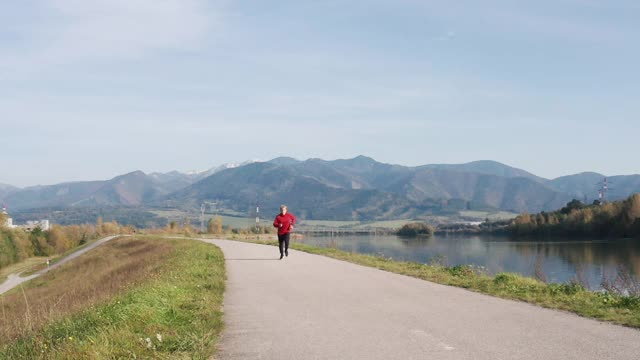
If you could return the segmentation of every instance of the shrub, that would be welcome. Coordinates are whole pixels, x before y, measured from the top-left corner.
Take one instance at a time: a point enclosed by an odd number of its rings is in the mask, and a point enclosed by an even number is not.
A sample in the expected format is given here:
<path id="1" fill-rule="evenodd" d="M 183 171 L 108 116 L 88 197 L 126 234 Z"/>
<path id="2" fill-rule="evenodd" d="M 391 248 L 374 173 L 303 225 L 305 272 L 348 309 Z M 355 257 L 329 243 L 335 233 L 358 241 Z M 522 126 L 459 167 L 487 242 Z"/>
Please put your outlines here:
<path id="1" fill-rule="evenodd" d="M 415 222 L 406 224 L 399 229 L 397 233 L 400 236 L 411 237 L 424 236 L 429 237 L 434 234 L 435 230 L 430 224 L 424 223 Z"/>

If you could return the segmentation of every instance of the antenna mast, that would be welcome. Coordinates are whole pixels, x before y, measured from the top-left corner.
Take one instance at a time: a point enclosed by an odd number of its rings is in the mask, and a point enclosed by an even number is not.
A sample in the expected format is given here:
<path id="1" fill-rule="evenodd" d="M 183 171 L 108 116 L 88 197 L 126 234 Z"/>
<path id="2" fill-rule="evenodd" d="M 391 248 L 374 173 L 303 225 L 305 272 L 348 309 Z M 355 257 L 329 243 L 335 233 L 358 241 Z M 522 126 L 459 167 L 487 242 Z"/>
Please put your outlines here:
<path id="1" fill-rule="evenodd" d="M 608 178 L 605 177 L 603 182 L 601 186 L 598 191 L 599 201 L 600 204 L 604 204 L 606 202 L 607 196 L 607 192 L 609 191 L 609 187 Z"/>

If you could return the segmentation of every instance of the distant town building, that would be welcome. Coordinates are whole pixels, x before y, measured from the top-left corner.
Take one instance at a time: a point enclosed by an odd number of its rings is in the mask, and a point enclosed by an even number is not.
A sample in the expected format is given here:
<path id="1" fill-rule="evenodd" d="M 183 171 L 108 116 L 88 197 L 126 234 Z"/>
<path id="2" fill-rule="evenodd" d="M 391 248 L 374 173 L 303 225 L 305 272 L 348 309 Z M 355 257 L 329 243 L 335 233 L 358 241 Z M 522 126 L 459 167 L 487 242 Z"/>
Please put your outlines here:
<path id="1" fill-rule="evenodd" d="M 5 227 L 12 228 L 18 228 L 23 229 L 27 231 L 32 231 L 37 228 L 39 228 L 44 231 L 50 230 L 50 220 L 27 221 L 24 225 L 15 225 L 12 218 L 10 218 L 5 206 L 2 209 L 2 213 L 5 215 L 6 219 Z"/>
<path id="2" fill-rule="evenodd" d="M 15 227 L 13 224 L 13 219 L 9 217 L 8 213 L 5 206 L 3 206 L 2 209 L 1 213 L 4 215 L 5 215 L 5 224 L 2 224 L 6 227 L 10 228 L 14 228 Z"/>
<path id="3" fill-rule="evenodd" d="M 50 230 L 50 224 L 49 220 L 41 220 L 37 221 L 27 221 L 24 225 L 16 226 L 23 229 L 27 231 L 31 231 L 39 227 L 41 230 L 46 231 Z"/>

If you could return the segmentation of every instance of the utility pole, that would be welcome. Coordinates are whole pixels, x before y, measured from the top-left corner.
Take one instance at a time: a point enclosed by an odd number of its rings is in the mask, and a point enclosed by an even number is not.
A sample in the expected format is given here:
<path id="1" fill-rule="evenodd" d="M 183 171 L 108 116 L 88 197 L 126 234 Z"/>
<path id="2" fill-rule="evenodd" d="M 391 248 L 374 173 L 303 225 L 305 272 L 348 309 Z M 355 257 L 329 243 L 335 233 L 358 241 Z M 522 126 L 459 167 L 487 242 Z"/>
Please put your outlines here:
<path id="1" fill-rule="evenodd" d="M 260 205 L 256 204 L 256 229 L 258 232 L 259 228 L 259 221 L 260 223 L 259 214 L 259 206 Z"/>
<path id="2" fill-rule="evenodd" d="M 204 233 L 204 215 L 206 207 L 205 203 L 202 203 L 201 205 L 200 212 L 201 210 L 200 219 L 200 233 Z"/>

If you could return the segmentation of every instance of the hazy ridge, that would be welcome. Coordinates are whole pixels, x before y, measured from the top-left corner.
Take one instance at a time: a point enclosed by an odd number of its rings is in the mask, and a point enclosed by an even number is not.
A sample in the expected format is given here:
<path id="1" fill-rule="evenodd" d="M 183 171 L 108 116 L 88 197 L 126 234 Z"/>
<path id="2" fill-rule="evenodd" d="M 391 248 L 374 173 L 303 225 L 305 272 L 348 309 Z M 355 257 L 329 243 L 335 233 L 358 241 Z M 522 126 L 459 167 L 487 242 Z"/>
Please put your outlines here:
<path id="1" fill-rule="evenodd" d="M 605 175 L 588 172 L 548 180 L 526 171 L 493 161 L 485 160 L 461 164 L 435 164 L 412 167 L 380 163 L 364 155 L 353 158 L 329 161 L 318 159 L 299 160 L 283 157 L 264 162 L 249 161 L 241 164 L 227 164 L 201 172 L 183 173 L 177 171 L 147 174 L 136 171 L 103 181 L 74 182 L 20 189 L 9 185 L 0 185 L 0 200 L 15 209 L 61 208 L 107 206 L 142 207 L 161 207 L 169 205 L 185 209 L 198 208 L 203 201 L 216 201 L 224 208 L 244 213 L 257 204 L 267 208 L 276 208 L 281 203 L 289 203 L 302 216 L 311 219 L 351 219 L 358 220 L 414 217 L 426 214 L 468 209 L 539 212 L 557 209 L 573 198 L 590 201 L 597 197 L 598 183 L 603 181 Z M 612 185 L 610 199 L 621 199 L 635 192 L 640 192 L 640 174 L 608 177 Z"/>

